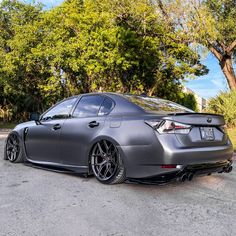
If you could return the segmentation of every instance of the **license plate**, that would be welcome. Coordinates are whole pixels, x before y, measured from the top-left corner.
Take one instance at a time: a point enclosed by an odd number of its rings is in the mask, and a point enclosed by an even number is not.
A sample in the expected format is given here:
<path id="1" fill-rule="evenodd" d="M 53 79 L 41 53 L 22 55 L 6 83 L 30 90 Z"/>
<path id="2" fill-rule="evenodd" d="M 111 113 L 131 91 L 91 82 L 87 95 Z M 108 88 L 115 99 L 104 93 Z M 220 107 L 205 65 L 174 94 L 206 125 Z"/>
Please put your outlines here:
<path id="1" fill-rule="evenodd" d="M 201 137 L 204 141 L 205 140 L 211 141 L 215 139 L 214 135 L 214 131 L 213 128 L 207 127 L 201 127 L 200 129 Z"/>

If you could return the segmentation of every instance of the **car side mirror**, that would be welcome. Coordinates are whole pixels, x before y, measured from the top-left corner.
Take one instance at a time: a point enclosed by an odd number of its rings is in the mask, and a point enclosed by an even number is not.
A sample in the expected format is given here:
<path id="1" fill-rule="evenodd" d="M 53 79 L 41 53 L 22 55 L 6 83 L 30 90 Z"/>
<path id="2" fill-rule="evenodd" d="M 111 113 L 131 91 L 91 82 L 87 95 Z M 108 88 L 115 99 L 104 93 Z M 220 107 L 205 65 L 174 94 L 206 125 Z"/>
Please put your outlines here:
<path id="1" fill-rule="evenodd" d="M 37 112 L 34 112 L 30 113 L 30 121 L 36 121 L 34 122 L 38 125 L 41 124 L 40 119 L 40 114 Z"/>

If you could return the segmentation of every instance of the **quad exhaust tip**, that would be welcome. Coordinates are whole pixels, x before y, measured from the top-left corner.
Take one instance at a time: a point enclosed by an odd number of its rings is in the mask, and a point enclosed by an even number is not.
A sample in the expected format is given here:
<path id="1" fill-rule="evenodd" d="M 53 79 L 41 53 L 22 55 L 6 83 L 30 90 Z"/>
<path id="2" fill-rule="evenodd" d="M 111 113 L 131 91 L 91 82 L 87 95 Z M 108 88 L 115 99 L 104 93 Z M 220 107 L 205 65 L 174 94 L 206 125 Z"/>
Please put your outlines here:
<path id="1" fill-rule="evenodd" d="M 184 173 L 184 174 L 180 176 L 179 181 L 181 182 L 185 182 L 186 180 L 191 181 L 192 181 L 192 180 L 194 176 L 194 174 L 190 172 L 188 173 Z"/>
<path id="2" fill-rule="evenodd" d="M 186 180 L 191 181 L 192 181 L 193 177 L 194 177 L 194 173 L 190 172 L 185 172 L 187 173 L 184 173 L 177 179 L 181 182 L 185 182 Z M 232 172 L 233 168 L 233 166 L 231 165 L 226 166 L 223 170 L 223 171 L 219 172 L 221 173 L 223 172 L 228 173 Z M 209 176 L 211 173 L 208 173 Z"/>
<path id="3" fill-rule="evenodd" d="M 192 174 L 194 173 L 188 173 L 187 176 L 188 181 L 192 181 L 194 175 Z"/>
<path id="4" fill-rule="evenodd" d="M 180 180 L 181 182 L 185 182 L 187 178 L 187 176 L 188 175 L 184 174 L 180 177 Z"/>
<path id="5" fill-rule="evenodd" d="M 224 169 L 225 174 L 226 173 L 230 173 L 233 169 L 232 165 L 229 166 Z"/>

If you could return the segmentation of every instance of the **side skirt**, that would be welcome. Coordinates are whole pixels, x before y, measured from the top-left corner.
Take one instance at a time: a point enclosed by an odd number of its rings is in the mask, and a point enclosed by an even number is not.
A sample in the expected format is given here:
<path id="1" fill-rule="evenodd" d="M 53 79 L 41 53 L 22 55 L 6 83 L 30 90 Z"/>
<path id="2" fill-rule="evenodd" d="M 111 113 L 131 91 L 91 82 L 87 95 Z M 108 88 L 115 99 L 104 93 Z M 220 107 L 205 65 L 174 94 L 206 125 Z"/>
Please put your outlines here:
<path id="1" fill-rule="evenodd" d="M 88 166 L 83 166 L 67 165 L 59 163 L 48 162 L 42 161 L 44 162 L 38 161 L 36 161 L 29 159 L 28 158 L 26 163 L 25 161 L 25 165 L 34 167 L 42 169 L 49 170 L 57 172 L 68 173 L 76 173 L 86 175 L 88 174 L 89 170 Z"/>

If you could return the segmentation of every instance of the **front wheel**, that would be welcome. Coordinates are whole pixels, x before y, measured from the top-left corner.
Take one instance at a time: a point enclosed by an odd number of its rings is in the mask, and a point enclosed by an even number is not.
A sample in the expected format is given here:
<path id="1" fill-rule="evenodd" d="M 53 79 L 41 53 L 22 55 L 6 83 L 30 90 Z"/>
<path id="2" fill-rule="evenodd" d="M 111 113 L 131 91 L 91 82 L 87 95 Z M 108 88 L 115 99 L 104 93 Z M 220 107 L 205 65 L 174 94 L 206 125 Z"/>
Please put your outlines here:
<path id="1" fill-rule="evenodd" d="M 24 154 L 23 147 L 22 143 L 20 139 L 16 133 L 10 133 L 8 137 L 6 143 L 4 154 L 4 158 L 5 160 L 9 160 L 11 162 L 17 163 L 25 161 L 24 160 Z"/>
<path id="2" fill-rule="evenodd" d="M 92 149 L 91 156 L 91 164 L 92 170 L 95 176 L 101 183 L 108 184 L 116 184 L 124 182 L 126 177 L 125 176 L 125 169 L 124 164 L 121 158 L 117 148 L 114 144 L 109 141 L 105 140 L 101 140 L 94 145 Z"/>

